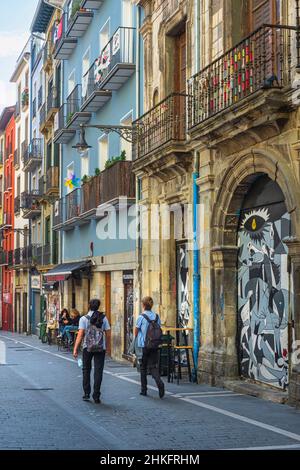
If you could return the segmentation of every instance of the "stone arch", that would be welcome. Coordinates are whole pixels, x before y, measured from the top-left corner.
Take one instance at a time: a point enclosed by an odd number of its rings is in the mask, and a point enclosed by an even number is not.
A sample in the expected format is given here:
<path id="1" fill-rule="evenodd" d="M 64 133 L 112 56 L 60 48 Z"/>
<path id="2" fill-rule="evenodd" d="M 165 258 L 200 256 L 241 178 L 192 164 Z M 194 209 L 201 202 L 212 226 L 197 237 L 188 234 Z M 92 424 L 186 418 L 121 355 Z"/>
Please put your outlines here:
<path id="1" fill-rule="evenodd" d="M 291 213 L 293 235 L 297 235 L 297 201 L 300 201 L 299 186 L 287 162 L 276 152 L 268 152 L 264 150 L 257 150 L 251 153 L 247 152 L 237 155 L 225 169 L 217 174 L 215 179 L 216 189 L 211 221 L 211 255 L 212 309 L 214 313 L 214 321 L 212 327 L 212 339 L 215 351 L 213 362 L 217 361 L 218 375 L 225 377 L 239 377 L 239 367 L 237 342 L 238 334 L 237 311 L 237 269 L 238 249 L 237 242 L 240 213 L 246 194 L 255 180 L 264 174 L 278 184 L 282 191 L 288 211 Z"/>
<path id="2" fill-rule="evenodd" d="M 239 221 L 239 212 L 244 198 L 253 182 L 259 177 L 266 174 L 270 179 L 277 182 L 283 193 L 288 211 L 291 213 L 292 225 L 294 231 L 293 235 L 297 235 L 297 229 L 298 225 L 300 193 L 299 186 L 289 166 L 277 152 L 268 152 L 264 150 L 257 150 L 251 153 L 240 154 L 224 172 L 215 180 L 218 188 L 212 215 L 211 223 L 212 235 L 212 247 L 229 246 L 236 246 L 237 229 Z"/>

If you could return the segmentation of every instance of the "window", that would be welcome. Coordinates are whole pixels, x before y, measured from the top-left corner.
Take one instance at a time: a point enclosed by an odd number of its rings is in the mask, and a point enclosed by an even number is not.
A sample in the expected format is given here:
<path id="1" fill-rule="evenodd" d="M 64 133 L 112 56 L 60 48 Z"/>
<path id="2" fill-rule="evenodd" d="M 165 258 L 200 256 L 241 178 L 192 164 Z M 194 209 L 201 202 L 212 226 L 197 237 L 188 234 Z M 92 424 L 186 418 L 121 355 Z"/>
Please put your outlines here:
<path id="1" fill-rule="evenodd" d="M 36 184 L 36 178 L 37 177 L 33 176 L 32 181 L 32 190 L 36 190 L 37 189 Z"/>
<path id="2" fill-rule="evenodd" d="M 125 27 L 132 27 L 133 25 L 133 10 L 131 0 L 122 0 L 122 26 Z"/>
<path id="3" fill-rule="evenodd" d="M 17 196 L 20 196 L 21 192 L 21 178 L 22 177 L 18 176 L 17 181 Z"/>
<path id="4" fill-rule="evenodd" d="M 40 220 L 37 224 L 37 243 L 40 244 L 41 242 L 41 224 Z"/>
<path id="5" fill-rule="evenodd" d="M 109 42 L 110 36 L 110 20 L 109 18 L 101 29 L 99 35 L 99 52 L 101 52 L 107 44 Z"/>
<path id="6" fill-rule="evenodd" d="M 132 160 L 132 144 L 124 139 L 122 137 L 120 142 L 120 146 L 121 154 L 124 150 L 126 154 L 126 160 Z M 125 117 L 121 119 L 120 124 L 124 126 L 131 126 L 132 124 L 132 111 L 125 116 Z"/>
<path id="7" fill-rule="evenodd" d="M 81 157 L 81 177 L 82 179 L 85 175 L 88 176 L 89 174 L 89 156 L 87 151 L 86 153 L 82 154 Z"/>
<path id="8" fill-rule="evenodd" d="M 221 0 L 212 0 L 212 60 L 216 59 L 220 55 L 222 54 L 223 50 L 223 6 Z"/>
<path id="9" fill-rule="evenodd" d="M 75 70 L 73 70 L 69 77 L 68 82 L 68 96 L 74 89 L 76 84 L 75 83 Z"/>
<path id="10" fill-rule="evenodd" d="M 99 138 L 98 143 L 98 154 L 99 168 L 102 172 L 105 168 L 105 165 L 109 157 L 108 153 L 109 147 L 108 136 L 105 134 Z"/>
<path id="11" fill-rule="evenodd" d="M 32 240 L 33 244 L 37 244 L 37 241 L 36 226 L 34 222 L 32 225 Z"/>
<path id="12" fill-rule="evenodd" d="M 88 49 L 85 53 L 82 60 L 82 96 L 85 97 L 86 97 L 87 92 L 88 88 L 88 77 L 87 72 L 89 71 L 90 65 L 90 48 L 88 48 Z"/>
<path id="13" fill-rule="evenodd" d="M 50 244 L 50 216 L 48 216 L 45 220 L 45 243 L 46 245 Z"/>
<path id="14" fill-rule="evenodd" d="M 70 163 L 67 167 L 67 173 L 66 177 L 68 178 L 72 178 L 72 177 L 74 173 L 74 162 Z M 68 185 L 67 192 L 68 193 L 70 193 L 72 191 L 69 187 Z"/>

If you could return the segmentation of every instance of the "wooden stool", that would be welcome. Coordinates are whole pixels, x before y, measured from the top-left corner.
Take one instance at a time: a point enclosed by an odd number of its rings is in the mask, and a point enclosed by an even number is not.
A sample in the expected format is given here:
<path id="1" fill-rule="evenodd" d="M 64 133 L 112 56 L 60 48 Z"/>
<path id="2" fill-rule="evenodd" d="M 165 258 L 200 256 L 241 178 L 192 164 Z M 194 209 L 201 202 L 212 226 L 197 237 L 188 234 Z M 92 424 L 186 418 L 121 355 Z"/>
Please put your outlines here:
<path id="1" fill-rule="evenodd" d="M 190 360 L 189 353 L 191 350 L 192 354 L 192 358 L 193 356 L 193 347 L 191 346 L 186 345 L 182 346 L 174 346 L 174 371 L 176 368 L 175 364 L 175 360 L 176 356 L 178 361 L 177 374 L 177 383 L 179 386 L 179 381 L 182 377 L 181 371 L 182 367 L 181 360 L 181 351 L 186 351 L 187 359 L 187 364 L 189 377 L 189 381 L 192 382 L 192 377 Z"/>

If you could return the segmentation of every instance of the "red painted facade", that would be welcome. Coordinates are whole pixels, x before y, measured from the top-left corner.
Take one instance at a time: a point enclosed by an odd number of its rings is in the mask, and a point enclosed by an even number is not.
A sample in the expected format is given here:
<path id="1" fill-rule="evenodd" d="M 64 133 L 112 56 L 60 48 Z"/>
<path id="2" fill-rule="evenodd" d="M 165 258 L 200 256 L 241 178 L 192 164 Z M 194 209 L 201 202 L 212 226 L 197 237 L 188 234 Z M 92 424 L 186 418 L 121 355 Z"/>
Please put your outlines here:
<path id="1" fill-rule="evenodd" d="M 5 129 L 5 149 L 4 172 L 4 185 L 3 208 L 3 227 L 2 236 L 3 238 L 2 245 L 8 264 L 2 268 L 2 328 L 6 331 L 14 331 L 13 287 L 14 275 L 11 261 L 14 248 L 14 194 L 15 190 L 14 185 L 14 162 L 15 140 L 15 119 L 13 114 Z"/>

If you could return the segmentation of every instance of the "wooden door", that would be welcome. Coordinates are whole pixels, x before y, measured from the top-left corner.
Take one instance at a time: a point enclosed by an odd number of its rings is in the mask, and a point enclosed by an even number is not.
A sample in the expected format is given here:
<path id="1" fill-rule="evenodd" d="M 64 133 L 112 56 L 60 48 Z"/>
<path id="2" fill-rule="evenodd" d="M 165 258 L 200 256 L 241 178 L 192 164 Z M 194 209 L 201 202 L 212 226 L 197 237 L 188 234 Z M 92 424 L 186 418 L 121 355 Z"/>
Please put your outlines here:
<path id="1" fill-rule="evenodd" d="M 186 32 L 185 30 L 175 37 L 175 48 L 174 71 L 174 89 L 175 93 L 181 94 L 174 97 L 174 127 L 175 125 L 174 133 L 174 137 L 181 141 L 184 138 L 185 130 L 185 116 L 186 100 L 185 96 L 180 96 L 186 94 L 187 78 L 186 65 L 186 49 L 187 45 L 186 40 Z"/>
<path id="2" fill-rule="evenodd" d="M 186 93 L 186 75 L 187 77 L 186 70 L 186 31 L 184 31 L 175 37 L 175 50 L 174 73 L 174 91 L 178 93 Z"/>
<path id="3" fill-rule="evenodd" d="M 280 14 L 278 6 L 277 8 L 278 2 L 275 0 L 250 0 L 250 26 L 252 31 L 253 31 L 260 27 L 264 24 L 277 24 L 280 20 Z"/>
<path id="4" fill-rule="evenodd" d="M 280 31 L 276 29 L 275 25 L 280 23 L 280 11 L 279 2 L 275 0 L 250 0 L 250 27 L 251 31 L 255 31 L 260 28 L 259 32 L 255 35 L 255 43 L 256 59 L 259 70 L 256 71 L 262 84 L 263 85 L 272 86 L 279 85 L 282 78 L 279 53 L 280 49 Z M 261 28 L 261 26 L 266 25 L 274 25 L 274 27 L 270 27 Z"/>
<path id="5" fill-rule="evenodd" d="M 105 274 L 105 312 L 108 320 L 111 326 L 111 274 L 112 273 L 108 272 L 106 273 Z M 111 334 L 109 331 L 106 336 L 106 350 L 108 355 L 110 356 L 111 354 Z"/>

